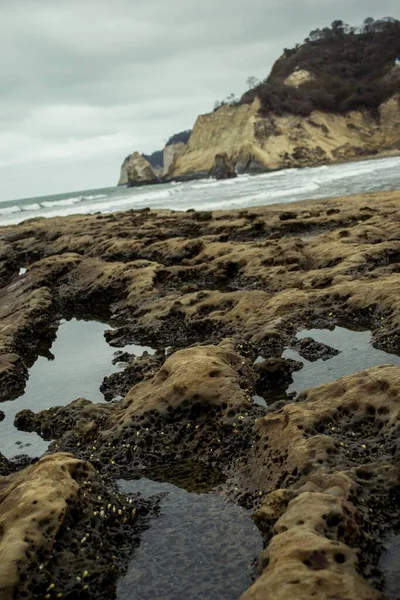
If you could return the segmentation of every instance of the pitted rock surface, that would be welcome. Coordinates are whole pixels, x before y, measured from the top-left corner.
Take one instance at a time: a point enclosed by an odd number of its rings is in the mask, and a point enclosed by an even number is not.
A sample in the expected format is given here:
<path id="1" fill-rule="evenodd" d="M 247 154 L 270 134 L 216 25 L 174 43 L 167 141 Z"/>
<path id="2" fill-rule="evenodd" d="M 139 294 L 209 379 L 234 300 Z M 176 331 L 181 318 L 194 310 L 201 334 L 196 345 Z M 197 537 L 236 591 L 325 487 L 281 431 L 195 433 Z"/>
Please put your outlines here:
<path id="1" fill-rule="evenodd" d="M 55 407 L 37 414 L 30 410 L 19 413 L 16 422 L 19 428 L 38 432 L 52 441 L 51 455 L 17 473 L 22 464 L 0 458 L 0 493 L 11 488 L 11 482 L 22 481 L 9 498 L 42 477 L 46 503 L 58 489 L 57 506 L 64 506 L 66 493 L 73 498 L 76 520 L 64 522 L 71 530 L 84 521 L 97 496 L 84 496 L 82 477 L 101 487 L 101 497 L 115 493 L 93 469 L 113 478 L 142 468 L 190 458 L 217 467 L 228 476 L 225 494 L 256 509 L 257 520 L 268 544 L 260 563 L 261 576 L 242 598 L 377 600 L 383 587 L 383 576 L 378 567 L 384 539 L 399 519 L 399 483 L 398 419 L 400 368 L 388 365 L 367 369 L 325 385 L 264 409 L 251 400 L 256 390 L 285 387 L 301 364 L 281 359 L 283 349 L 295 345 L 297 332 L 308 327 L 330 328 L 345 323 L 372 330 L 374 345 L 393 353 L 400 353 L 400 192 L 383 192 L 356 197 L 279 205 L 236 211 L 177 212 L 160 210 L 33 220 L 1 229 L 0 276 L 0 399 L 16 398 L 23 391 L 29 368 L 43 342 L 53 339 L 60 318 L 66 315 L 100 317 L 115 328 L 106 334 L 108 341 L 119 348 L 130 342 L 150 345 L 160 351 L 155 357 L 130 360 L 125 370 L 104 382 L 105 394 L 125 396 L 120 402 L 97 405 L 81 398 L 65 407 Z M 54 554 L 45 573 L 73 594 L 62 566 L 72 538 L 50 516 L 48 539 L 35 535 L 45 549 L 53 542 Z M 51 581 L 34 575 L 33 550 L 29 548 L 26 579 L 10 567 L 14 585 L 36 586 L 33 598 L 44 598 Z M 8 531 L 14 549 L 23 548 L 18 527 Z M 95 530 L 112 545 L 114 530 Z M 322 358 L 333 349 L 317 347 L 311 356 Z M 20 265 L 30 267 L 23 277 L 17 278 Z M 73 452 L 77 458 L 67 457 L 61 451 Z M 259 354 L 266 361 L 253 365 Z"/>
<path id="2" fill-rule="evenodd" d="M 58 439 L 50 448 L 73 451 L 90 460 L 99 460 L 112 470 L 119 468 L 124 476 L 151 456 L 159 459 L 188 457 L 214 464 L 220 468 L 230 464 L 234 457 L 243 453 L 248 446 L 251 432 L 256 419 L 265 414 L 265 410 L 253 403 L 250 394 L 257 378 L 249 360 L 236 352 L 232 341 L 226 339 L 218 346 L 199 346 L 176 352 L 169 357 L 154 376 L 132 387 L 121 403 L 97 405 L 83 399 L 78 400 L 64 407 L 51 409 L 35 414 L 31 411 L 22 411 L 15 417 L 18 428 L 40 433 L 48 439 Z"/>
<path id="3" fill-rule="evenodd" d="M 2 600 L 10 600 L 14 598 L 107 598 L 115 593 L 116 580 L 126 566 L 128 558 L 138 543 L 144 515 L 149 511 L 150 503 L 116 494 L 108 490 L 101 478 L 90 464 L 75 458 L 71 455 L 61 453 L 45 457 L 23 470 L 0 478 L 0 596 Z"/>

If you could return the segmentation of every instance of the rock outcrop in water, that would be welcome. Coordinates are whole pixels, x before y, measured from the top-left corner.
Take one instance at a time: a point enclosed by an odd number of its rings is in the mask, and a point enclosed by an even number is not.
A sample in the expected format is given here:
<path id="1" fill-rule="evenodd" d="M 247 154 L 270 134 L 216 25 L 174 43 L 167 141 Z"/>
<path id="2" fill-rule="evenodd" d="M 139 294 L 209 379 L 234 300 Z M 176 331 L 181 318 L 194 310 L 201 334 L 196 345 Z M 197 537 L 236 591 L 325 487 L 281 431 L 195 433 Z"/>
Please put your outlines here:
<path id="1" fill-rule="evenodd" d="M 0 294 L 0 385 L 3 400 L 21 394 L 32 362 L 44 341 L 53 339 L 59 318 L 66 315 L 106 318 L 114 323 L 106 338 L 118 348 L 132 341 L 158 348 L 157 356 L 128 361 L 128 368 L 104 382 L 108 398 L 122 392 L 121 402 L 94 404 L 83 397 L 66 406 L 36 413 L 34 409 L 17 414 L 16 425 L 53 440 L 49 456 L 21 471 L 25 458 L 15 462 L 0 457 L 0 531 L 7 533 L 0 540 L 0 584 L 8 595 L 26 590 L 34 600 L 58 593 L 76 594 L 78 585 L 88 585 L 87 598 L 109 598 L 131 551 L 124 542 L 136 531 L 136 521 L 122 525 L 113 515 L 126 514 L 127 498 L 112 491 L 111 480 L 142 474 L 144 468 L 190 458 L 221 469 L 227 478 L 223 491 L 228 497 L 256 510 L 256 520 L 266 539 L 266 550 L 260 560 L 261 576 L 243 596 L 243 600 L 333 598 L 377 600 L 386 582 L 379 563 L 385 541 L 400 517 L 398 494 L 400 474 L 398 435 L 400 367 L 388 365 L 366 369 L 293 397 L 278 392 L 302 364 L 281 358 L 282 349 L 298 345 L 297 332 L 308 327 L 333 327 L 344 323 L 371 329 L 375 346 L 400 354 L 399 192 L 382 192 L 357 197 L 292 203 L 233 211 L 206 211 L 134 210 L 123 213 L 33 220 L 1 229 L 3 287 Z M 304 342 L 304 351 L 323 358 L 335 349 Z M 10 551 L 25 554 L 19 571 L 11 560 Z M 106 554 L 89 554 L 101 536 Z M 268 406 L 258 406 L 252 398 L 264 392 Z M 116 556 L 117 569 L 110 576 L 111 556 Z M 17 275 L 21 264 L 30 266 L 23 277 Z M 93 561 L 103 561 L 108 560 L 99 572 Z M 82 570 L 94 576 L 85 584 Z M 76 555 L 79 543 L 89 551 Z M 17 507 L 27 518 L 16 520 Z M 266 362 L 254 362 L 260 354 Z"/>
<path id="2" fill-rule="evenodd" d="M 121 166 L 120 171 L 120 175 L 117 186 L 128 185 L 128 181 L 127 164 L 131 156 L 132 155 L 128 155 L 124 160 Z"/>
<path id="3" fill-rule="evenodd" d="M 159 180 L 151 164 L 138 152 L 134 152 L 129 158 L 126 164 L 127 182 L 128 187 L 140 186 L 158 183 Z"/>
<path id="4" fill-rule="evenodd" d="M 191 130 L 187 130 L 173 135 L 168 140 L 163 150 L 156 151 L 149 155 L 144 154 L 140 155 L 149 163 L 153 170 L 156 176 L 160 181 L 163 176 L 167 176 L 176 159 L 184 153 L 189 137 L 190 139 Z M 128 173 L 128 165 L 135 153 L 127 156 L 121 166 L 120 175 L 118 186 L 123 185 L 128 185 L 129 180 Z"/>
<path id="5" fill-rule="evenodd" d="M 117 186 L 127 185 L 129 188 L 138 185 L 153 184 L 158 182 L 163 173 L 163 166 L 156 165 L 159 159 L 157 151 L 150 156 L 142 155 L 137 152 L 127 156 L 121 166 L 120 177 Z"/>

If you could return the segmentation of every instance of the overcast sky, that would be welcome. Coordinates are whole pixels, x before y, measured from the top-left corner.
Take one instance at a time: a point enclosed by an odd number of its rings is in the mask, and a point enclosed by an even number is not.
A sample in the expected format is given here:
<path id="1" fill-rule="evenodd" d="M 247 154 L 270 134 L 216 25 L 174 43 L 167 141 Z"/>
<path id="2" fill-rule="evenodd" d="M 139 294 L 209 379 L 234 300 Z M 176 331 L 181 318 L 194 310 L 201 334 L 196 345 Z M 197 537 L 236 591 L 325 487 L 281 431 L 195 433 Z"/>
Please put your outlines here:
<path id="1" fill-rule="evenodd" d="M 303 40 L 312 29 L 330 24 L 335 19 L 342 19 L 352 25 L 358 25 L 367 17 L 400 16 L 400 0 L 205 0 L 23 0 L 0 0 L 0 200 L 34 196 L 115 185 L 118 179 L 120 165 L 125 156 L 135 150 L 148 153 L 160 148 L 171 134 L 193 127 L 197 114 L 211 111 L 215 102 L 233 92 L 238 95 L 244 92 L 248 75 L 265 78 L 284 47 L 290 47 Z"/>

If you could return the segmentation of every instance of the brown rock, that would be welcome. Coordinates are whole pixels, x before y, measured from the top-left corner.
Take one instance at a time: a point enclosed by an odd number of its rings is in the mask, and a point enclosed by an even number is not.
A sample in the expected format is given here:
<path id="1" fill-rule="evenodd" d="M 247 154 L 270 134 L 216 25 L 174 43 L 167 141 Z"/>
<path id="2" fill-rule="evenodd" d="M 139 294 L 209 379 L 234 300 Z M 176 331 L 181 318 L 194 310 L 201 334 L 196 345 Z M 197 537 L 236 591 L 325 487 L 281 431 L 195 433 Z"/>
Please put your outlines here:
<path id="1" fill-rule="evenodd" d="M 259 420 L 256 426 L 257 442 L 247 456 L 243 475 L 254 487 L 268 493 L 322 468 L 351 468 L 356 465 L 377 460 L 390 461 L 394 434 L 392 424 L 396 422 L 399 412 L 400 366 L 382 365 L 337 380 L 300 394 L 298 403 L 286 405 L 276 412 L 267 415 Z"/>
<path id="2" fill-rule="evenodd" d="M 2 229 L 4 256 L 30 266 L 28 273 L 7 285 L 0 295 L 0 376 L 2 397 L 21 394 L 27 373 L 26 366 L 41 340 L 41 331 L 51 339 L 58 317 L 65 313 L 94 317 L 110 314 L 129 322 L 113 335 L 120 345 L 132 338 L 156 347 L 185 346 L 193 342 L 218 343 L 223 337 L 236 335 L 240 341 L 251 341 L 265 356 L 276 355 L 291 341 L 295 332 L 293 324 L 327 326 L 345 321 L 371 328 L 380 347 L 396 352 L 400 347 L 400 287 L 397 269 L 399 248 L 398 235 L 399 194 L 395 191 L 353 198 L 295 203 L 296 220 L 281 221 L 279 216 L 288 205 L 254 208 L 250 211 L 214 212 L 195 220 L 196 213 L 174 213 L 170 211 L 131 211 L 114 215 L 87 215 L 36 221 Z"/>
<path id="3" fill-rule="evenodd" d="M 242 595 L 242 600 L 255 599 L 276 599 L 284 600 L 293 598 L 306 599 L 316 597 L 325 600 L 329 598 L 340 598 L 374 600 L 380 598 L 380 594 L 369 587 L 359 574 L 358 558 L 357 553 L 341 540 L 343 539 L 357 546 L 361 536 L 360 528 L 357 522 L 357 511 L 349 499 L 355 491 L 356 485 L 346 474 L 340 473 L 311 479 L 296 492 L 280 490 L 268 495 L 256 516 L 262 529 L 274 523 L 272 540 L 260 558 L 261 576 L 249 590 Z"/>
<path id="4" fill-rule="evenodd" d="M 254 385 L 256 377 L 247 360 L 235 352 L 231 341 L 224 341 L 218 346 L 199 346 L 176 352 L 168 358 L 156 374 L 133 387 L 120 404 L 94 405 L 82 399 L 76 401 L 65 407 L 50 409 L 34 415 L 31 411 L 23 411 L 16 416 L 16 424 L 21 429 L 40 432 L 48 438 L 58 438 L 55 447 L 89 453 L 90 457 L 112 465 L 125 471 L 136 468 L 139 460 L 146 461 L 150 457 L 168 458 L 186 455 L 199 460 L 216 464 L 221 469 L 229 463 L 235 454 L 241 454 L 247 446 L 255 419 L 266 412 L 252 402 L 249 392 Z"/>
<path id="5" fill-rule="evenodd" d="M 66 454 L 61 453 L 44 457 L 37 463 L 21 471 L 0 479 L 0 596 L 2 600 L 10 600 L 14 598 L 45 598 L 47 593 L 55 597 L 60 594 L 78 598 L 87 582 L 91 591 L 102 590 L 102 597 L 111 597 L 115 591 L 116 580 L 132 551 L 130 539 L 138 517 L 135 508 L 143 511 L 145 504 L 139 500 L 129 503 L 127 498 L 109 492 L 91 465 Z M 117 559 L 114 563 L 110 558 L 113 553 Z"/>

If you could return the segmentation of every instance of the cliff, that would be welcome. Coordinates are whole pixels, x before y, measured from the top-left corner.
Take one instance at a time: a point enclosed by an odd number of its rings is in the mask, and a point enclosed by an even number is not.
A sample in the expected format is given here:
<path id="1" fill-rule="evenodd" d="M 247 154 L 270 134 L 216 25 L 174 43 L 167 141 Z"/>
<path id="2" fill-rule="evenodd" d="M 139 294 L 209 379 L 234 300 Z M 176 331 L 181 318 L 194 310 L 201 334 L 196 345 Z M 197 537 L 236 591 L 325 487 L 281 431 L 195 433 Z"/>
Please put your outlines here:
<path id="1" fill-rule="evenodd" d="M 120 175 L 119 180 L 117 185 L 120 186 L 129 184 L 128 183 L 128 178 L 127 165 L 131 156 L 132 155 L 128 155 L 125 159 L 122 164 L 120 170 Z"/>
<path id="2" fill-rule="evenodd" d="M 186 150 L 186 144 L 182 142 L 178 142 L 174 144 L 166 145 L 164 149 L 164 159 L 163 176 L 167 175 L 172 168 L 178 158 L 184 154 Z"/>
<path id="3" fill-rule="evenodd" d="M 191 136 L 192 130 L 186 130 L 173 135 L 169 138 L 164 149 L 164 164 L 163 175 L 168 176 L 169 172 L 173 170 L 176 161 L 179 157 L 183 155 L 186 150 L 187 144 Z"/>
<path id="4" fill-rule="evenodd" d="M 376 21 L 367 18 L 360 29 L 352 28 L 341 21 L 334 21 L 330 27 L 310 32 L 309 37 L 292 49 L 285 49 L 266 79 L 246 92 L 239 101 L 229 101 L 213 112 L 198 116 L 192 133 L 184 132 L 170 138 L 164 151 L 164 180 L 197 178 L 212 176 L 216 155 L 226 155 L 226 162 L 234 166 L 236 173 L 257 173 L 281 168 L 311 166 L 374 156 L 382 152 L 400 150 L 400 67 L 395 59 L 400 55 L 400 22 L 390 17 Z"/>
<path id="5" fill-rule="evenodd" d="M 365 156 L 372 156 L 383 150 L 400 149 L 400 95 L 395 95 L 380 106 L 378 114 L 375 118 L 366 111 L 351 111 L 345 114 L 337 114 L 314 110 L 307 118 L 294 114 L 261 116 L 259 100 L 255 100 L 251 105 L 246 104 L 239 106 L 224 106 L 213 113 L 199 116 L 185 152 L 176 160 L 170 176 L 178 178 L 189 177 L 211 171 L 216 154 L 226 153 L 238 173 L 266 171 L 286 167 L 296 167 L 330 163 Z"/>
<path id="6" fill-rule="evenodd" d="M 160 177 L 163 175 L 163 150 L 158 150 L 149 155 L 145 154 L 142 154 L 143 158 L 147 160 L 149 162 L 157 176 Z"/>
<path id="7" fill-rule="evenodd" d="M 400 67 L 395 65 L 395 58 L 400 55 L 400 22 L 390 17 L 376 21 L 367 18 L 360 29 L 352 28 L 340 21 L 334 21 L 330 27 L 310 32 L 309 37 L 292 49 L 285 49 L 283 55 L 276 61 L 268 77 L 243 95 L 239 102 L 224 105 L 212 113 L 198 117 L 185 152 L 175 160 L 169 171 L 170 178 L 189 178 L 210 174 L 216 154 L 226 153 L 238 173 L 253 173 L 273 169 L 316 165 L 376 155 L 380 151 L 400 149 L 399 99 L 400 95 Z"/>

